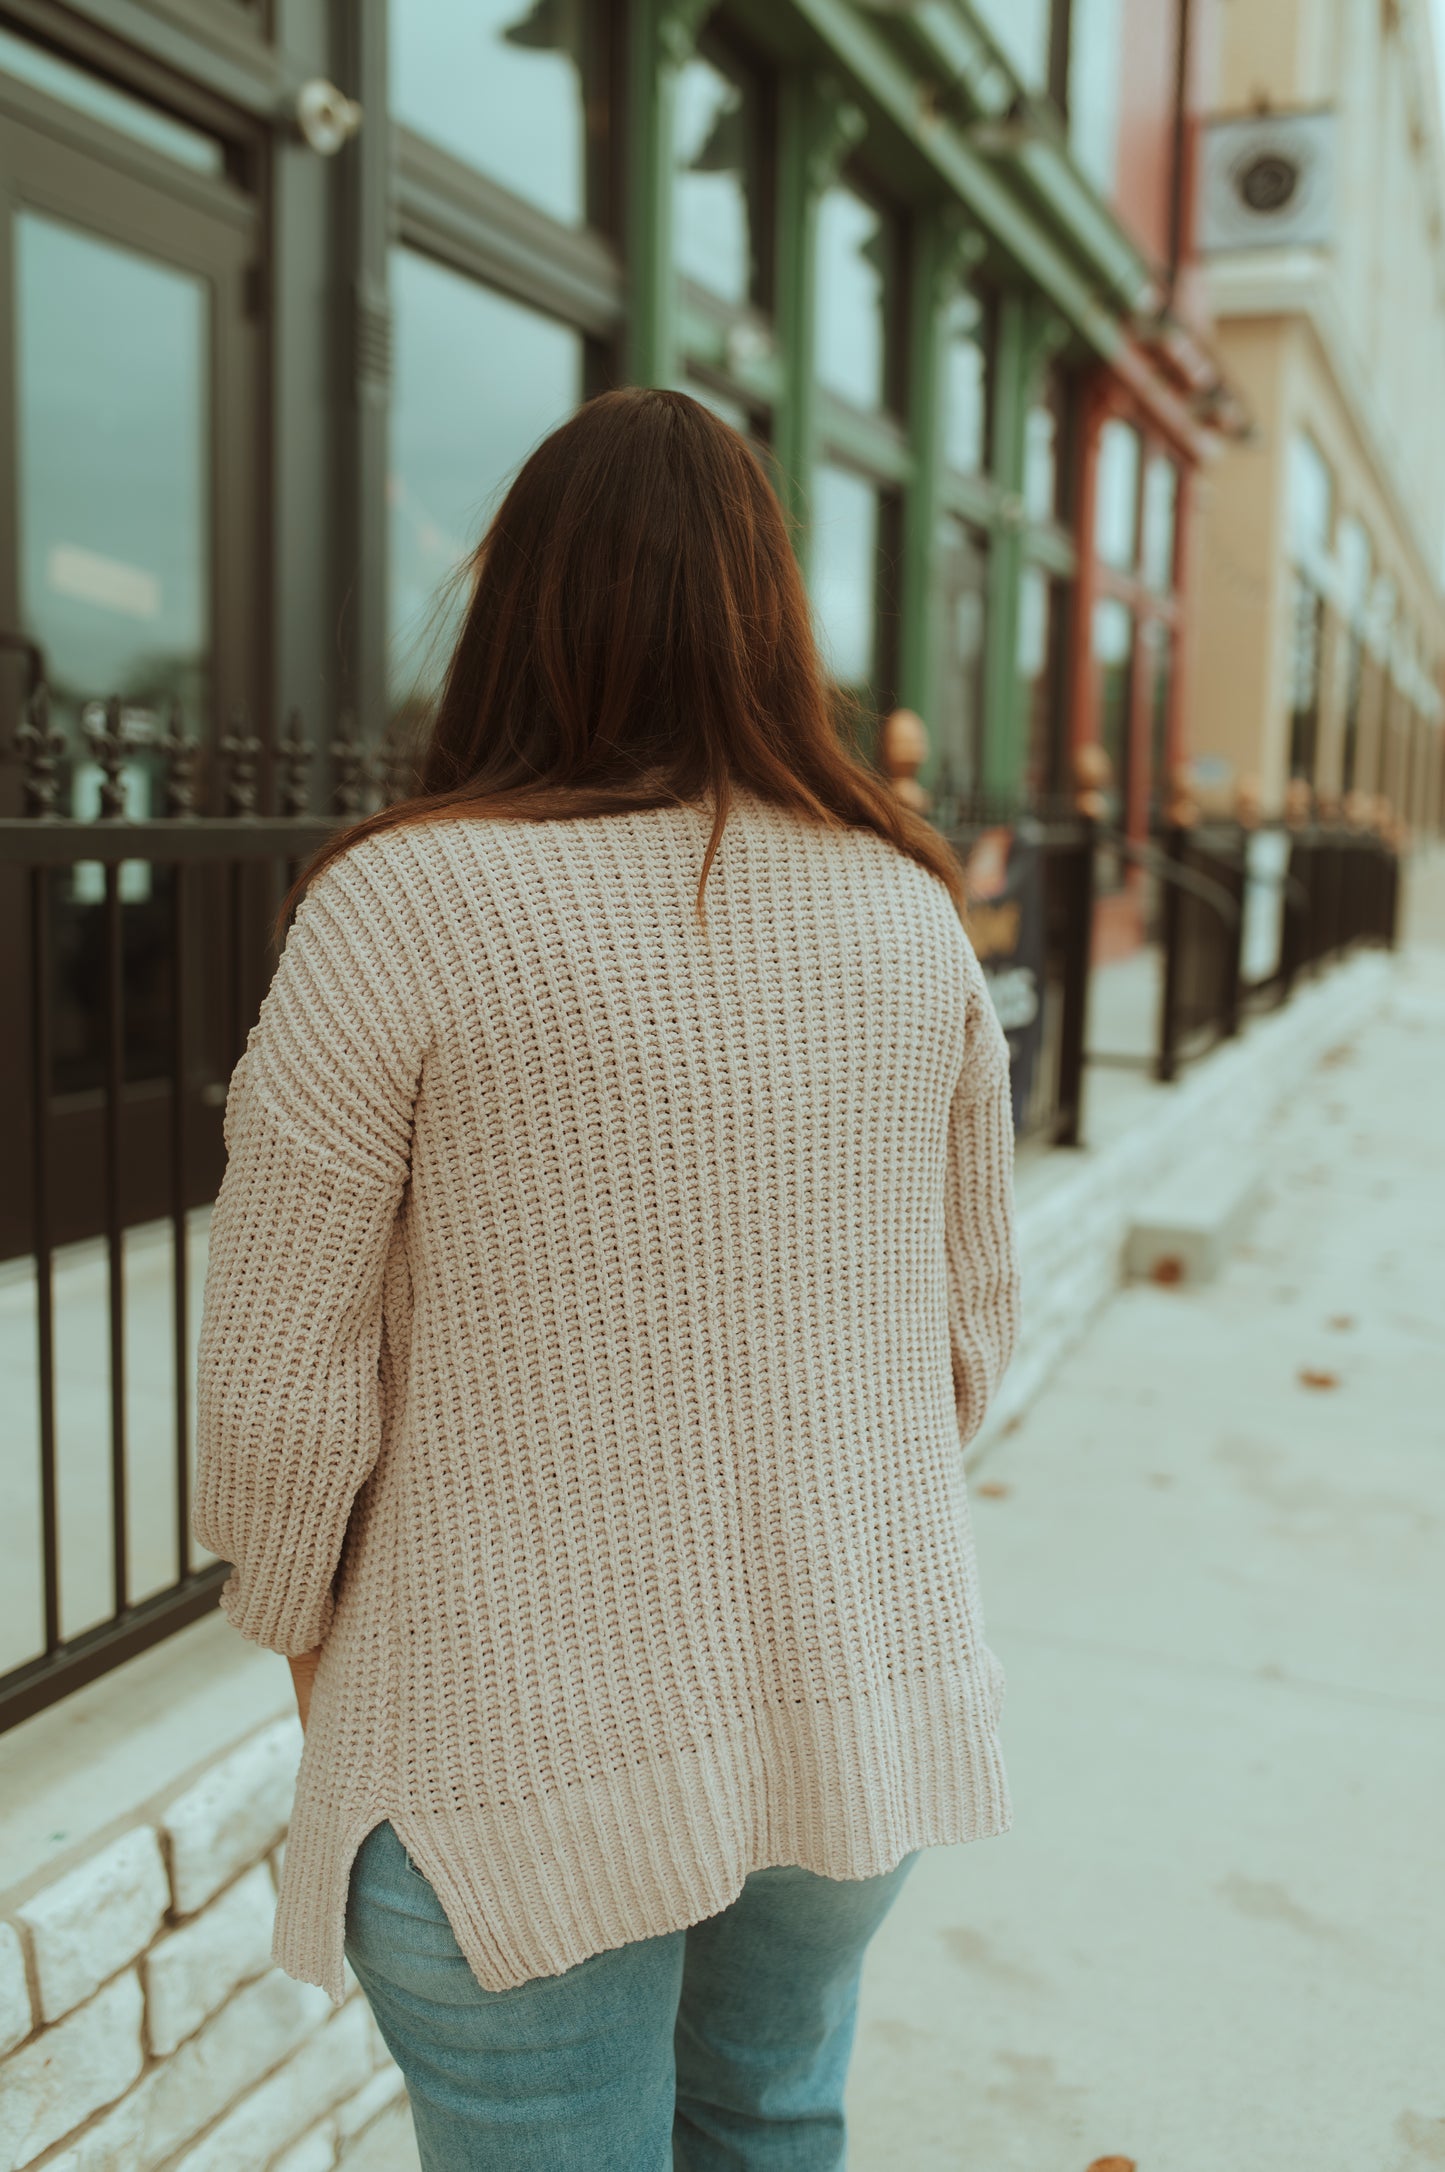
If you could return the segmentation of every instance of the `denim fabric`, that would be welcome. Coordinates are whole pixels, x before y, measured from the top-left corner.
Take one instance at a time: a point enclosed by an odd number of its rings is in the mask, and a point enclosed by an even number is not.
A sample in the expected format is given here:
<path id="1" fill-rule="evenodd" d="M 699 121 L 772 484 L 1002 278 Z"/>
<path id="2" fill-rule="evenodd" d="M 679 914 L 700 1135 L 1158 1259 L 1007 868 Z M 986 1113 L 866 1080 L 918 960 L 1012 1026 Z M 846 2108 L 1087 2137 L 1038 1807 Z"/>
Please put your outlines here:
<path id="1" fill-rule="evenodd" d="M 458 1948 L 440 1904 L 388 1823 L 370 1833 L 352 1867 L 345 1949 L 408 2088 L 423 2172 L 834 2172 L 846 2162 L 843 2099 L 863 1956 L 917 1855 L 877 1879 L 837 1882 L 793 1866 L 756 1870 L 730 1908 L 692 1927 L 597 1954 L 563 1973 L 498 1993 L 481 1988 Z"/>

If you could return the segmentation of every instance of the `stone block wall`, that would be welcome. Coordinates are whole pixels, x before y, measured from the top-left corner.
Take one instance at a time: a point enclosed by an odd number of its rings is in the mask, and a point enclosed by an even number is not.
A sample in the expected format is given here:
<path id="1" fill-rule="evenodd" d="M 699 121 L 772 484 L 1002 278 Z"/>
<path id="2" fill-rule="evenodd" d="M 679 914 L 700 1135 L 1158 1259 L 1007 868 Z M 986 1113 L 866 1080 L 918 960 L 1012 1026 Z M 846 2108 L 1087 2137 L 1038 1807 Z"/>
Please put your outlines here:
<path id="1" fill-rule="evenodd" d="M 401 2093 L 401 2082 L 357 1988 L 337 2010 L 321 1990 L 293 1982 L 270 1961 L 276 1877 L 300 1748 L 300 1725 L 288 1718 L 254 1732 L 183 1790 L 16 1902 L 0 1927 L 0 2169 L 16 2172 L 331 2172 L 345 2146 Z"/>

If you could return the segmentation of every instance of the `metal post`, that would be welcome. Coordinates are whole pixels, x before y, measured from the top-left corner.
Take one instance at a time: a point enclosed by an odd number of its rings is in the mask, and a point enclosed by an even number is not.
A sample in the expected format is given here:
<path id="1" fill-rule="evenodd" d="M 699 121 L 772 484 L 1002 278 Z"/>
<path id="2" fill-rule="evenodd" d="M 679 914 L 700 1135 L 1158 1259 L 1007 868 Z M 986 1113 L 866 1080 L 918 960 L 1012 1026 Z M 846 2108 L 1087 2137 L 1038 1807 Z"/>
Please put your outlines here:
<path id="1" fill-rule="evenodd" d="M 1245 833 L 1238 830 L 1234 849 L 1221 856 L 1221 880 L 1235 901 L 1238 911 L 1232 926 L 1225 922 L 1220 931 L 1220 940 L 1223 947 L 1220 1027 L 1222 1038 L 1236 1038 L 1240 1030 L 1242 963 L 1246 878 Z"/>
<path id="2" fill-rule="evenodd" d="M 1174 1082 L 1178 1072 L 1178 1014 L 1182 972 L 1182 948 L 1184 933 L 1182 885 L 1167 877 L 1162 884 L 1161 912 L 1164 960 L 1155 1075 L 1160 1082 Z M 1187 832 L 1175 823 L 1166 831 L 1164 849 L 1171 868 L 1181 864 Z"/>
<path id="3" fill-rule="evenodd" d="M 1054 1145 L 1074 1148 L 1081 1144 L 1088 1004 L 1094 912 L 1095 824 L 1091 816 L 1078 817 L 1073 907 L 1066 917 Z"/>

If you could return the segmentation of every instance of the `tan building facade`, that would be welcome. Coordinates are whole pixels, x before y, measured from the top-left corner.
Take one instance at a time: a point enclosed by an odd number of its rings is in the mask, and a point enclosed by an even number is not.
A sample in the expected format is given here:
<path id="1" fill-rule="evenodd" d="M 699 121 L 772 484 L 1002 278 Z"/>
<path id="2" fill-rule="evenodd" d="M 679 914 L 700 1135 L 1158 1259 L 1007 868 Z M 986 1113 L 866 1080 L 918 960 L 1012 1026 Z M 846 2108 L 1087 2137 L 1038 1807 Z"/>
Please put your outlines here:
<path id="1" fill-rule="evenodd" d="M 1281 809 L 1292 780 L 1304 780 L 1322 810 L 1381 796 L 1416 833 L 1442 828 L 1445 599 L 1445 153 L 1428 0 L 1234 0 L 1222 10 L 1219 115 L 1205 133 L 1201 217 L 1218 347 L 1228 376 L 1253 417 L 1249 437 L 1226 447 L 1203 479 L 1190 662 L 1190 737 L 1202 780 L 1222 793 L 1257 789 L 1266 812 Z"/>

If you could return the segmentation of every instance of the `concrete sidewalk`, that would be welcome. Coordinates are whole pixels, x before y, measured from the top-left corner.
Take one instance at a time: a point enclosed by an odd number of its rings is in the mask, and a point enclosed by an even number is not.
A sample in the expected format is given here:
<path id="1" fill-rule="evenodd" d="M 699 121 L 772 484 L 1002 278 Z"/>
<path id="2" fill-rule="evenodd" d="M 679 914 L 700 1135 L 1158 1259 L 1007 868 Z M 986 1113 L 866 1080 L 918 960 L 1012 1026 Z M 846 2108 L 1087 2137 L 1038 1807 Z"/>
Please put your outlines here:
<path id="1" fill-rule="evenodd" d="M 1000 1842 L 925 1856 L 871 1956 L 851 2098 L 854 2172 L 1079 2172 L 1114 2152 L 1156 2172 L 1406 2172 L 1445 2161 L 1445 1435 L 1441 1323 L 1445 1286 L 1445 951 L 1412 950 L 1380 1022 L 1329 1055 L 1267 1138 L 1269 1203 L 1219 1283 L 1191 1294 L 1146 1286 L 1121 1293 L 974 1479 L 975 1520 L 991 1637 L 1009 1672 L 1006 1737 L 1016 1802 L 1015 1830 Z"/>

